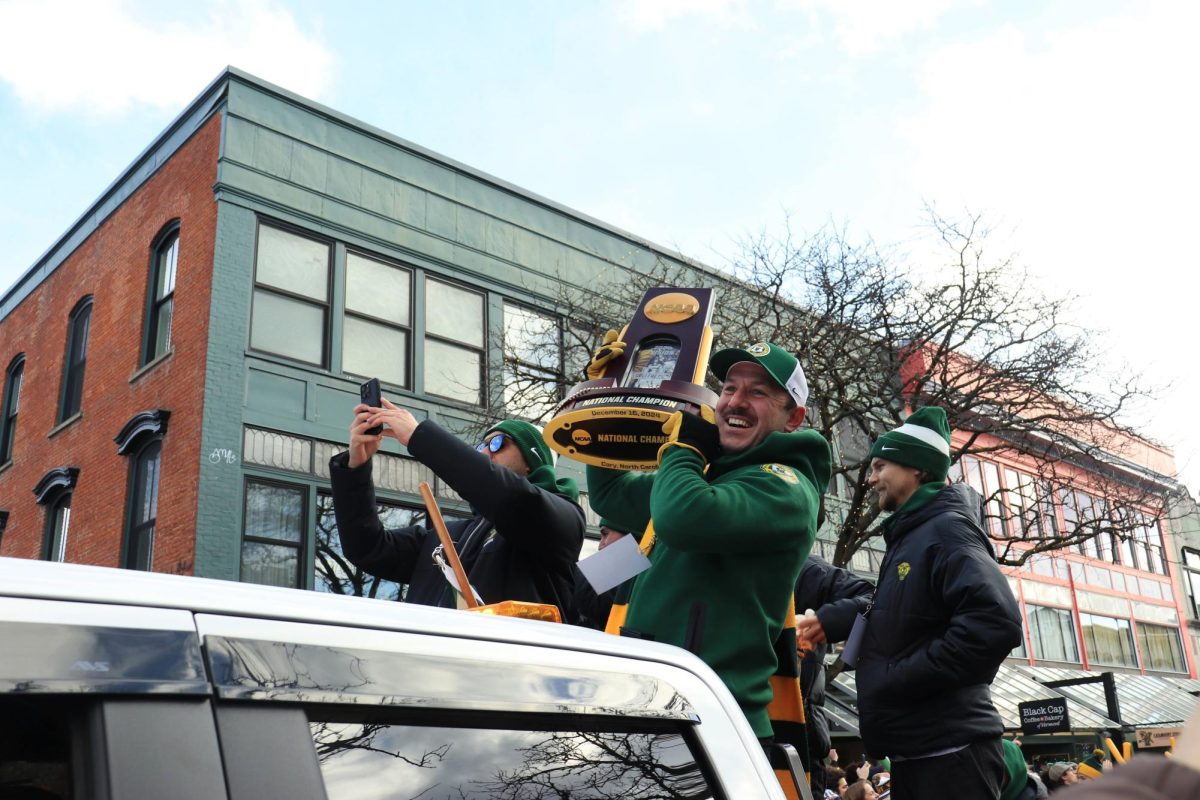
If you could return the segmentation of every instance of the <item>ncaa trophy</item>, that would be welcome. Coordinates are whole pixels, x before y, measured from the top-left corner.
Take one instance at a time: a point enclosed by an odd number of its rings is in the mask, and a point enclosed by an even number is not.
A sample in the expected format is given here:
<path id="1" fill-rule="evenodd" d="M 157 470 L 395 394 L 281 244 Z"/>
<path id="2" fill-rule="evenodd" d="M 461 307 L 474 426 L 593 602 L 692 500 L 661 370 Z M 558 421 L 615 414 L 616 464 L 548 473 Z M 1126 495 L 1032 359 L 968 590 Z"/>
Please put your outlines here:
<path id="1" fill-rule="evenodd" d="M 712 342 L 711 321 L 713 290 L 660 287 L 646 291 L 633 318 L 617 338 L 627 344 L 623 354 L 606 364 L 603 377 L 574 385 L 543 430 L 544 439 L 554 451 L 590 465 L 614 469 L 648 471 L 656 469 L 658 449 L 667 439 L 662 426 L 679 410 L 711 418 L 718 396 L 703 384 Z"/>

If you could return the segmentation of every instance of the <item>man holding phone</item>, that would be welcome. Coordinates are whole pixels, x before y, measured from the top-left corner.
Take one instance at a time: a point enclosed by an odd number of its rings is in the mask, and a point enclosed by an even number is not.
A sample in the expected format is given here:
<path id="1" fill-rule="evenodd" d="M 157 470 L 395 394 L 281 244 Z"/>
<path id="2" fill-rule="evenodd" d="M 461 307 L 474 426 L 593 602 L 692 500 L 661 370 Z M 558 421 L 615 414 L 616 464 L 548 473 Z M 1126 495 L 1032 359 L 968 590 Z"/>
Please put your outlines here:
<path id="1" fill-rule="evenodd" d="M 372 459 L 386 435 L 396 439 L 416 458 L 472 505 L 473 517 L 446 523 L 470 582 L 485 603 L 516 600 L 557 605 L 565 620 L 573 589 L 572 569 L 582 546 L 585 522 L 574 480 L 556 477 L 552 454 L 535 426 L 520 420 L 504 420 L 493 427 L 474 448 L 429 420 L 418 422 L 410 412 L 381 397 L 375 402 L 355 405 L 348 449 L 329 460 L 335 515 L 344 554 L 356 566 L 376 576 L 408 584 L 405 602 L 455 608 L 456 594 L 434 559 L 439 542 L 434 530 L 421 525 L 386 530 L 379 521 L 372 477 Z M 364 384 L 364 398 L 374 400 L 370 393 L 378 388 Z"/>

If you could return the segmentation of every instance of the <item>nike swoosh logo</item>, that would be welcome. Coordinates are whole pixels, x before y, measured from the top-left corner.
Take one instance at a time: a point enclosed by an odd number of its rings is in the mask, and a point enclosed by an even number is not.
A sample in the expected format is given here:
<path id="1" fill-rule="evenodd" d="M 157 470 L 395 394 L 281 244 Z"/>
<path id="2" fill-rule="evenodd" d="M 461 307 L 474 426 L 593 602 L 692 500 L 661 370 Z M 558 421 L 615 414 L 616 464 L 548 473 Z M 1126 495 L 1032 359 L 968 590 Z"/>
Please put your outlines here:
<path id="1" fill-rule="evenodd" d="M 892 451 L 899 450 L 899 448 L 887 447 L 883 447 L 882 446 L 881 451 Z"/>

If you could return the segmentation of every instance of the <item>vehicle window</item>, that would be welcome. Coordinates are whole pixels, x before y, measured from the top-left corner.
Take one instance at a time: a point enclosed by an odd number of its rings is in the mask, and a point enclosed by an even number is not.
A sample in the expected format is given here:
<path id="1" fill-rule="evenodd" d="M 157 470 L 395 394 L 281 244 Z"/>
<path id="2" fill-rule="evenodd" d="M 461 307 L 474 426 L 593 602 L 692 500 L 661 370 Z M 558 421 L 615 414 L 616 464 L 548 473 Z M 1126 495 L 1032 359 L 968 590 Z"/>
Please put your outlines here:
<path id="1" fill-rule="evenodd" d="M 34 700 L 0 697 L 0 800 L 66 800 L 74 796 L 71 790 L 71 756 L 68 717 L 62 705 L 45 698 Z M 29 720 L 37 720 L 38 724 L 31 725 Z"/>
<path id="2" fill-rule="evenodd" d="M 714 796 L 682 730 L 543 730 L 314 720 L 309 723 L 329 800 L 415 798 L 426 800 L 531 800 L 566 797 L 576 800 L 675 798 L 703 800 Z"/>

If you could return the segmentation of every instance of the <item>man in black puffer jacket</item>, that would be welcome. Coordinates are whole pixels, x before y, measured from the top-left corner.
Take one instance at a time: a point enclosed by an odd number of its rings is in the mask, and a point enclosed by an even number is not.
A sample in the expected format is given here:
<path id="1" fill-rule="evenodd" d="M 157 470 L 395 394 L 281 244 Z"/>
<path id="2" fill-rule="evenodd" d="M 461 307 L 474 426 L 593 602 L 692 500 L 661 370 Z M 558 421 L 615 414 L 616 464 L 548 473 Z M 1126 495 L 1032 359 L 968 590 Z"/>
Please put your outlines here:
<path id="1" fill-rule="evenodd" d="M 1021 641 L 1021 620 L 1017 603 L 995 561 L 991 545 L 980 525 L 981 497 L 966 484 L 944 484 L 949 465 L 950 429 L 943 409 L 928 406 L 912 414 L 902 426 L 881 436 L 873 447 L 870 480 L 881 509 L 893 513 L 882 525 L 887 547 L 857 659 L 856 674 L 861 732 L 866 751 L 877 757 L 890 756 L 895 799 L 940 797 L 950 790 L 958 799 L 998 798 L 1006 776 L 1001 746 L 1002 722 L 991 700 L 989 687 L 1002 661 Z"/>
<path id="2" fill-rule="evenodd" d="M 534 426 L 520 420 L 506 420 L 496 425 L 475 449 L 427 419 L 419 424 L 412 414 L 383 398 L 382 407 L 356 406 L 349 449 L 329 460 L 335 515 L 344 554 L 353 564 L 376 576 L 409 584 L 405 602 L 455 608 L 456 594 L 432 558 L 439 541 L 434 530 L 419 525 L 385 531 L 378 517 L 370 462 L 386 434 L 397 440 L 472 506 L 473 518 L 446 523 L 469 580 L 485 603 L 518 600 L 558 605 L 565 621 L 573 592 L 572 570 L 582 547 L 585 525 L 574 480 L 556 478 L 551 452 Z M 383 423 L 386 427 L 382 434 L 368 434 L 367 430 Z"/>

